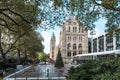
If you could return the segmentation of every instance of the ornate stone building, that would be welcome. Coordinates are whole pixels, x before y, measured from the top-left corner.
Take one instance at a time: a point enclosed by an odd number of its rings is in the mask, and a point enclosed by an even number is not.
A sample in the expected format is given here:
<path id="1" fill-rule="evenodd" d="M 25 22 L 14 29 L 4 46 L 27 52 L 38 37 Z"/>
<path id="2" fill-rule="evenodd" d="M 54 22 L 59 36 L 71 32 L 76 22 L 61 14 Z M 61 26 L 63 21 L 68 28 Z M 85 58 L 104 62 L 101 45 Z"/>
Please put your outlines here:
<path id="1" fill-rule="evenodd" d="M 62 25 L 62 29 L 60 33 L 60 42 L 59 47 L 60 45 L 61 52 L 63 59 L 64 62 L 67 63 L 72 61 L 73 60 L 73 56 L 74 56 L 78 54 L 83 54 L 88 53 L 88 32 L 86 27 L 82 26 L 82 24 L 80 24 L 77 20 L 75 16 L 69 16 L 67 20 Z"/>
<path id="2" fill-rule="evenodd" d="M 86 27 L 82 26 L 82 24 L 80 24 L 77 20 L 75 16 L 69 16 L 67 20 L 62 24 L 62 26 L 60 34 L 60 41 L 59 45 L 55 48 L 55 35 L 53 34 L 52 38 L 51 36 L 50 47 L 50 59 L 51 57 L 54 61 L 56 58 L 56 56 L 58 52 L 58 47 L 60 48 L 62 57 L 64 62 L 64 63 L 68 63 L 72 61 L 73 60 L 73 56 L 77 55 L 78 54 L 83 54 L 88 53 L 88 32 Z"/>

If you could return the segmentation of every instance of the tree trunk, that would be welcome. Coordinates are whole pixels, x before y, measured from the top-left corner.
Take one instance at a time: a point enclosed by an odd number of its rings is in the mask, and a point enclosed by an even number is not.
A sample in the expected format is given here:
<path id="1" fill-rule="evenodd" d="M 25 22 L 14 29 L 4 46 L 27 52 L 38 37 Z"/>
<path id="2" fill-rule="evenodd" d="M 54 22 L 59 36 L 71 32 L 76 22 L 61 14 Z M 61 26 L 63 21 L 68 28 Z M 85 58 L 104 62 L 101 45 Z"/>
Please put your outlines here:
<path id="1" fill-rule="evenodd" d="M 1 33 L 2 33 L 0 28 L 0 53 L 3 59 L 4 60 L 5 60 L 5 56 L 3 52 L 2 44 L 1 39 Z"/>
<path id="2" fill-rule="evenodd" d="M 20 61 L 20 49 L 18 47 L 18 64 L 22 63 Z"/>
<path id="3" fill-rule="evenodd" d="M 25 48 L 25 62 L 29 61 L 28 60 L 27 54 L 27 50 Z"/>

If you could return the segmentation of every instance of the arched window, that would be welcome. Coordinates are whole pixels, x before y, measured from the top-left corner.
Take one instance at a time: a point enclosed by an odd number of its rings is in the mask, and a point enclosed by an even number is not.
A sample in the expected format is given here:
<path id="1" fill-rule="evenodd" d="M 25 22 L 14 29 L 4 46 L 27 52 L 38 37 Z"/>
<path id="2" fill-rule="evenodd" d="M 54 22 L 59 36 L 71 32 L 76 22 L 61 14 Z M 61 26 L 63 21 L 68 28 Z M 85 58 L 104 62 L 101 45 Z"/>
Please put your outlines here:
<path id="1" fill-rule="evenodd" d="M 68 42 L 67 47 L 68 50 L 71 49 L 71 44 L 69 43 Z"/>
<path id="2" fill-rule="evenodd" d="M 73 47 L 73 49 L 76 49 L 76 44 L 74 42 Z"/>

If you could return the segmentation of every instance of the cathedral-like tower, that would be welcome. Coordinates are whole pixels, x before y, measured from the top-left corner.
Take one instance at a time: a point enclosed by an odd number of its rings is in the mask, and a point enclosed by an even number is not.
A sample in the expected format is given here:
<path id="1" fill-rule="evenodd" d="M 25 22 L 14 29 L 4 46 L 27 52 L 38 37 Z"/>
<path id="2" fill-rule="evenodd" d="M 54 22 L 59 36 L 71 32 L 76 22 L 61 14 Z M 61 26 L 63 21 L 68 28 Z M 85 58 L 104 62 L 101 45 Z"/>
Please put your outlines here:
<path id="1" fill-rule="evenodd" d="M 56 43 L 55 34 L 53 33 L 51 37 L 50 44 L 50 58 L 54 60 L 55 58 L 55 51 Z"/>
<path id="2" fill-rule="evenodd" d="M 87 28 L 83 26 L 83 25 L 79 23 L 75 16 L 69 16 L 65 23 L 62 24 L 62 29 L 60 33 L 60 44 L 61 54 L 63 58 L 63 60 L 65 63 L 69 63 L 73 61 L 73 57 L 78 54 L 83 54 L 88 53 L 88 33 Z"/>

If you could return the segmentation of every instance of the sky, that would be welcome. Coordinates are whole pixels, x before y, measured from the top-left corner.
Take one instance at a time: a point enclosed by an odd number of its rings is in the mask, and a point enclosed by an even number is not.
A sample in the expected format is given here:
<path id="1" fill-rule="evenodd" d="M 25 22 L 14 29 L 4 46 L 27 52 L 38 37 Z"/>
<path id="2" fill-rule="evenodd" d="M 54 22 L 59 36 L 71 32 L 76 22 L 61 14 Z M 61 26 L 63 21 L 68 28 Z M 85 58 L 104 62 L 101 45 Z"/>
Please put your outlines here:
<path id="1" fill-rule="evenodd" d="M 55 29 L 48 30 L 40 32 L 42 33 L 40 34 L 44 37 L 44 41 L 43 44 L 45 48 L 44 47 L 44 52 L 47 53 L 49 53 L 50 49 L 50 40 L 53 33 L 53 31 L 56 37 L 56 45 L 60 44 L 59 43 L 59 36 L 61 28 L 59 27 L 55 27 Z M 92 36 L 95 37 L 99 36 L 103 34 L 104 34 L 105 29 L 105 25 L 106 21 L 107 20 L 101 19 L 95 23 L 96 27 L 95 29 L 96 33 L 96 35 Z M 90 36 L 90 31 L 88 31 L 88 37 L 92 37 Z"/>

